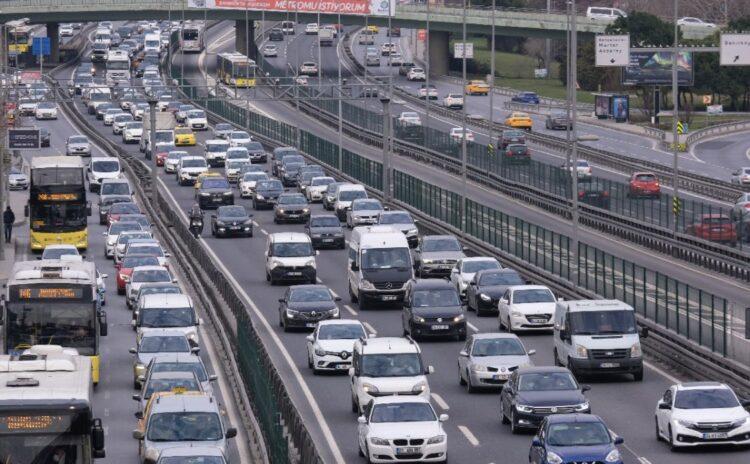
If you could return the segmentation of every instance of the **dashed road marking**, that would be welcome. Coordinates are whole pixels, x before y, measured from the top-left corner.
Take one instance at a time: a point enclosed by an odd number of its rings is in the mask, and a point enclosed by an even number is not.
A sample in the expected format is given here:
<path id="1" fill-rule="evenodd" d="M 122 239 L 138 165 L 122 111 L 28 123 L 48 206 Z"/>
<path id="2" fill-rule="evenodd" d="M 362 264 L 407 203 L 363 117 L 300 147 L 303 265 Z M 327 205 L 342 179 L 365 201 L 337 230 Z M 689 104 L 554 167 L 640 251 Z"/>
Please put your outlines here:
<path id="1" fill-rule="evenodd" d="M 444 410 L 449 410 L 450 408 L 446 401 L 438 394 L 433 392 L 432 391 L 431 396 L 432 398 L 439 407 Z"/>
<path id="2" fill-rule="evenodd" d="M 368 322 L 364 321 L 363 324 L 368 331 L 374 336 L 378 335 L 377 334 L 377 330 L 375 330 L 373 326 Z"/>
<path id="3" fill-rule="evenodd" d="M 469 442 L 472 446 L 476 447 L 479 446 L 479 442 L 475 435 L 473 434 L 469 428 L 463 425 L 459 425 L 458 428 Z"/>
<path id="4" fill-rule="evenodd" d="M 358 312 L 349 305 L 344 305 L 344 307 L 348 312 L 354 316 L 358 316 Z"/>
<path id="5" fill-rule="evenodd" d="M 467 321 L 467 326 L 472 330 L 475 332 L 479 332 L 480 330 L 475 326 L 472 323 L 468 322 Z"/>

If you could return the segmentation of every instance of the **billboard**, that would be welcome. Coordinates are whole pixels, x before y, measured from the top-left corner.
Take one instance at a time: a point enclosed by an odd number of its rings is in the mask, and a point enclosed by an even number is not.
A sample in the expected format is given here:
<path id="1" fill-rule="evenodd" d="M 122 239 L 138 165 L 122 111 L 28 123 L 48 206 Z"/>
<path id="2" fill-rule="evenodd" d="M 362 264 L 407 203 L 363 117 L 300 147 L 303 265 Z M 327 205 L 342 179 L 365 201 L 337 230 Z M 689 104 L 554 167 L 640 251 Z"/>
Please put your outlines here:
<path id="1" fill-rule="evenodd" d="M 630 51 L 630 65 L 624 68 L 622 74 L 622 85 L 672 85 L 672 52 L 658 52 Z M 691 52 L 679 52 L 677 61 L 679 86 L 693 86 L 693 58 Z"/>
<path id="2" fill-rule="evenodd" d="M 221 9 L 244 10 L 283 12 L 318 13 L 329 14 L 384 16 L 395 16 L 396 0 L 188 0 L 188 7 L 202 9 Z"/>
<path id="3" fill-rule="evenodd" d="M 8 129 L 8 148 L 12 150 L 19 149 L 40 149 L 40 129 Z"/>

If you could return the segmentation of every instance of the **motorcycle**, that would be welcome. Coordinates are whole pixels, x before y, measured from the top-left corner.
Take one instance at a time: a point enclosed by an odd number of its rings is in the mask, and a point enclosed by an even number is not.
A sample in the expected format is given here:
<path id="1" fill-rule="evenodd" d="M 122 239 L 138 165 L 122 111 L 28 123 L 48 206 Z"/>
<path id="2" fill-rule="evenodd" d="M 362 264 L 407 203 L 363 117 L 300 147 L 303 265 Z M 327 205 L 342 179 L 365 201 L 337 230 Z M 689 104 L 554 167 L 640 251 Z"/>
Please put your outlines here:
<path id="1" fill-rule="evenodd" d="M 189 228 L 195 239 L 197 239 L 201 236 L 203 229 L 203 222 L 202 218 L 192 218 L 190 222 L 190 224 Z"/>

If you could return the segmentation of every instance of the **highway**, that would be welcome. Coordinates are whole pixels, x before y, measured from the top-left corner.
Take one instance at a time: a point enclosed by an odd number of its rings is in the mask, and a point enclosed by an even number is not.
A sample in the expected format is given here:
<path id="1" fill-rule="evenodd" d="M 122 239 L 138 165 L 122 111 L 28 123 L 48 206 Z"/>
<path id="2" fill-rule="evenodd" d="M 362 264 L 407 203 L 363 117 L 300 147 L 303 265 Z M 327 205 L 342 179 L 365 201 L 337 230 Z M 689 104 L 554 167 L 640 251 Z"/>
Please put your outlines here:
<path id="1" fill-rule="evenodd" d="M 356 453 L 355 431 L 356 419 L 349 409 L 349 390 L 347 376 L 313 376 L 306 366 L 304 333 L 285 333 L 276 325 L 278 301 L 285 287 L 271 287 L 265 280 L 262 263 L 264 240 L 267 234 L 282 231 L 302 231 L 302 225 L 274 225 L 271 211 L 255 212 L 256 234 L 254 238 L 212 239 L 207 232 L 201 242 L 215 257 L 217 265 L 232 278 L 253 312 L 252 316 L 280 371 L 316 442 L 329 445 L 324 457 L 327 462 L 361 462 Z M 478 463 L 503 462 L 518 463 L 526 461 L 530 437 L 512 435 L 507 427 L 500 424 L 497 394 L 491 393 L 470 395 L 457 383 L 456 362 L 461 343 L 449 341 L 422 342 L 426 363 L 435 366 L 435 374 L 429 377 L 435 408 L 452 416 L 446 425 L 451 461 Z M 717 463 L 736 463 L 747 455 L 741 450 L 703 451 L 671 454 L 665 445 L 654 440 L 653 413 L 656 401 L 671 383 L 676 381 L 665 367 L 648 364 L 644 382 L 638 383 L 623 379 L 591 379 L 592 391 L 588 394 L 594 412 L 601 415 L 613 431 L 626 439 L 622 450 L 626 462 L 639 462 L 643 464 L 702 463 L 709 459 Z M 396 310 L 359 311 L 358 306 L 348 302 L 345 278 L 346 252 L 341 250 L 325 250 L 317 257 L 318 279 L 343 298 L 342 315 L 362 321 L 371 333 L 380 336 L 397 336 L 401 334 L 400 312 Z M 105 347 L 116 353 L 114 372 L 108 371 L 97 395 L 102 395 L 102 403 L 131 394 L 129 387 L 130 359 L 126 349 L 132 341 L 132 333 L 126 326 L 130 316 L 110 289 L 107 307 L 111 325 L 123 325 L 118 337 L 109 336 Z M 116 417 L 109 426 L 108 462 L 129 462 L 135 453 L 135 443 L 130 437 L 133 406 L 123 399 L 122 404 L 109 404 L 108 417 Z M 184 211 L 193 203 L 193 188 L 178 186 L 173 177 L 160 174 L 161 185 L 177 209 Z M 528 349 L 536 349 L 535 364 L 550 365 L 552 348 L 551 336 L 545 334 L 521 337 Z M 636 249 L 623 248 L 621 255 L 639 255 L 687 277 L 696 271 Z M 287 110 L 286 105 L 252 102 L 262 110 L 299 123 L 301 127 L 309 126 L 307 119 Z M 47 124 L 53 134 L 53 153 L 72 130 L 65 118 Z M 496 330 L 496 320 L 468 314 L 470 329 L 487 333 Z M 92 225 L 92 250 L 103 270 L 112 266 L 100 258 L 101 240 L 97 241 L 97 225 Z M 532 210 L 532 215 L 561 231 L 567 230 L 559 219 Z M 428 179 L 438 179 L 441 173 L 427 166 L 414 166 L 414 173 Z M 496 194 L 471 185 L 471 193 L 490 202 L 497 198 Z M 185 56 L 187 69 L 199 75 L 198 56 Z M 92 124 L 114 140 L 110 130 L 89 116 L 84 115 Z M 588 233 L 587 238 L 620 247 L 607 238 Z M 512 213 L 530 209 L 526 205 L 511 205 Z M 357 153 L 375 156 L 376 150 L 358 148 Z M 198 132 L 198 143 L 204 142 L 211 134 Z M 203 154 L 199 146 L 188 150 L 192 153 Z M 406 168 L 409 163 L 401 161 L 396 168 Z M 455 186 L 457 180 L 449 179 L 447 187 Z M 239 204 L 251 207 L 247 200 L 237 200 Z M 129 145 L 128 150 L 140 155 L 135 147 Z M 739 288 L 734 291 L 738 298 L 742 296 Z M 320 205 L 314 205 L 313 211 L 321 211 Z M 108 284 L 114 287 L 111 274 Z M 330 132 L 321 130 L 323 136 Z"/>

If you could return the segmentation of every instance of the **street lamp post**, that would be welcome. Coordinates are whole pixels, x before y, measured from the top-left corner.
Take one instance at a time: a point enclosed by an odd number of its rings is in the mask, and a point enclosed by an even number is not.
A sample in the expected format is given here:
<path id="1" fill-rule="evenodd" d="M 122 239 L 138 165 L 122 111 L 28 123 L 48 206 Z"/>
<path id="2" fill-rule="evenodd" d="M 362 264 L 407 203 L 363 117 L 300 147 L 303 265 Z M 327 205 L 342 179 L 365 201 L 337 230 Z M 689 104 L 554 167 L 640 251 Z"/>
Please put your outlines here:
<path id="1" fill-rule="evenodd" d="M 158 209 L 158 170 L 156 162 L 156 151 L 155 147 L 156 143 L 156 111 L 157 99 L 153 97 L 149 97 L 147 101 L 150 109 L 149 122 L 149 148 L 152 160 L 151 177 L 151 196 L 152 206 L 156 212 Z"/>
<path id="2" fill-rule="evenodd" d="M 570 5 L 570 58 L 569 63 L 570 73 L 567 83 L 569 95 L 570 112 L 571 116 L 568 122 L 572 127 L 572 131 L 569 131 L 570 137 L 570 141 L 571 163 L 568 168 L 571 174 L 572 184 L 571 192 L 572 206 L 571 216 L 573 229 L 572 236 L 573 281 L 574 285 L 578 285 L 578 266 L 579 258 L 578 253 L 579 243 L 578 239 L 579 217 L 578 192 L 578 183 L 577 162 L 578 150 L 577 145 L 578 141 L 577 134 L 577 94 L 575 84 L 577 80 L 577 27 L 576 4 L 575 0 L 571 0 Z"/>
<path id="3" fill-rule="evenodd" d="M 389 147 L 390 133 L 390 125 L 391 121 L 390 112 L 390 103 L 391 99 L 389 95 L 381 93 L 380 100 L 383 106 L 383 189 L 385 202 L 390 202 L 392 199 L 391 176 L 390 167 L 390 151 Z"/>
<path id="4" fill-rule="evenodd" d="M 462 127 L 461 150 L 461 173 L 462 187 L 460 208 L 461 218 L 461 230 L 465 231 L 466 202 L 467 186 L 467 122 L 466 103 L 467 91 L 466 93 L 467 65 L 466 59 L 467 51 L 467 26 L 466 19 L 468 4 L 467 0 L 464 0 L 463 6 L 462 23 L 462 80 L 462 94 L 463 98 L 462 113 Z M 429 88 L 427 97 L 429 98 Z"/>
<path id="5" fill-rule="evenodd" d="M 679 139 L 678 131 L 679 105 L 678 71 L 677 64 L 679 47 L 678 42 L 678 34 L 679 30 L 678 23 L 678 0 L 674 0 L 674 34 L 672 64 L 672 89 L 673 111 L 672 125 L 673 139 L 672 147 L 673 151 L 673 197 L 679 200 L 679 187 L 678 183 L 679 179 L 678 167 L 679 151 L 678 153 Z M 679 215 L 675 211 L 673 225 L 673 234 L 676 235 L 678 229 L 677 224 Z"/>

